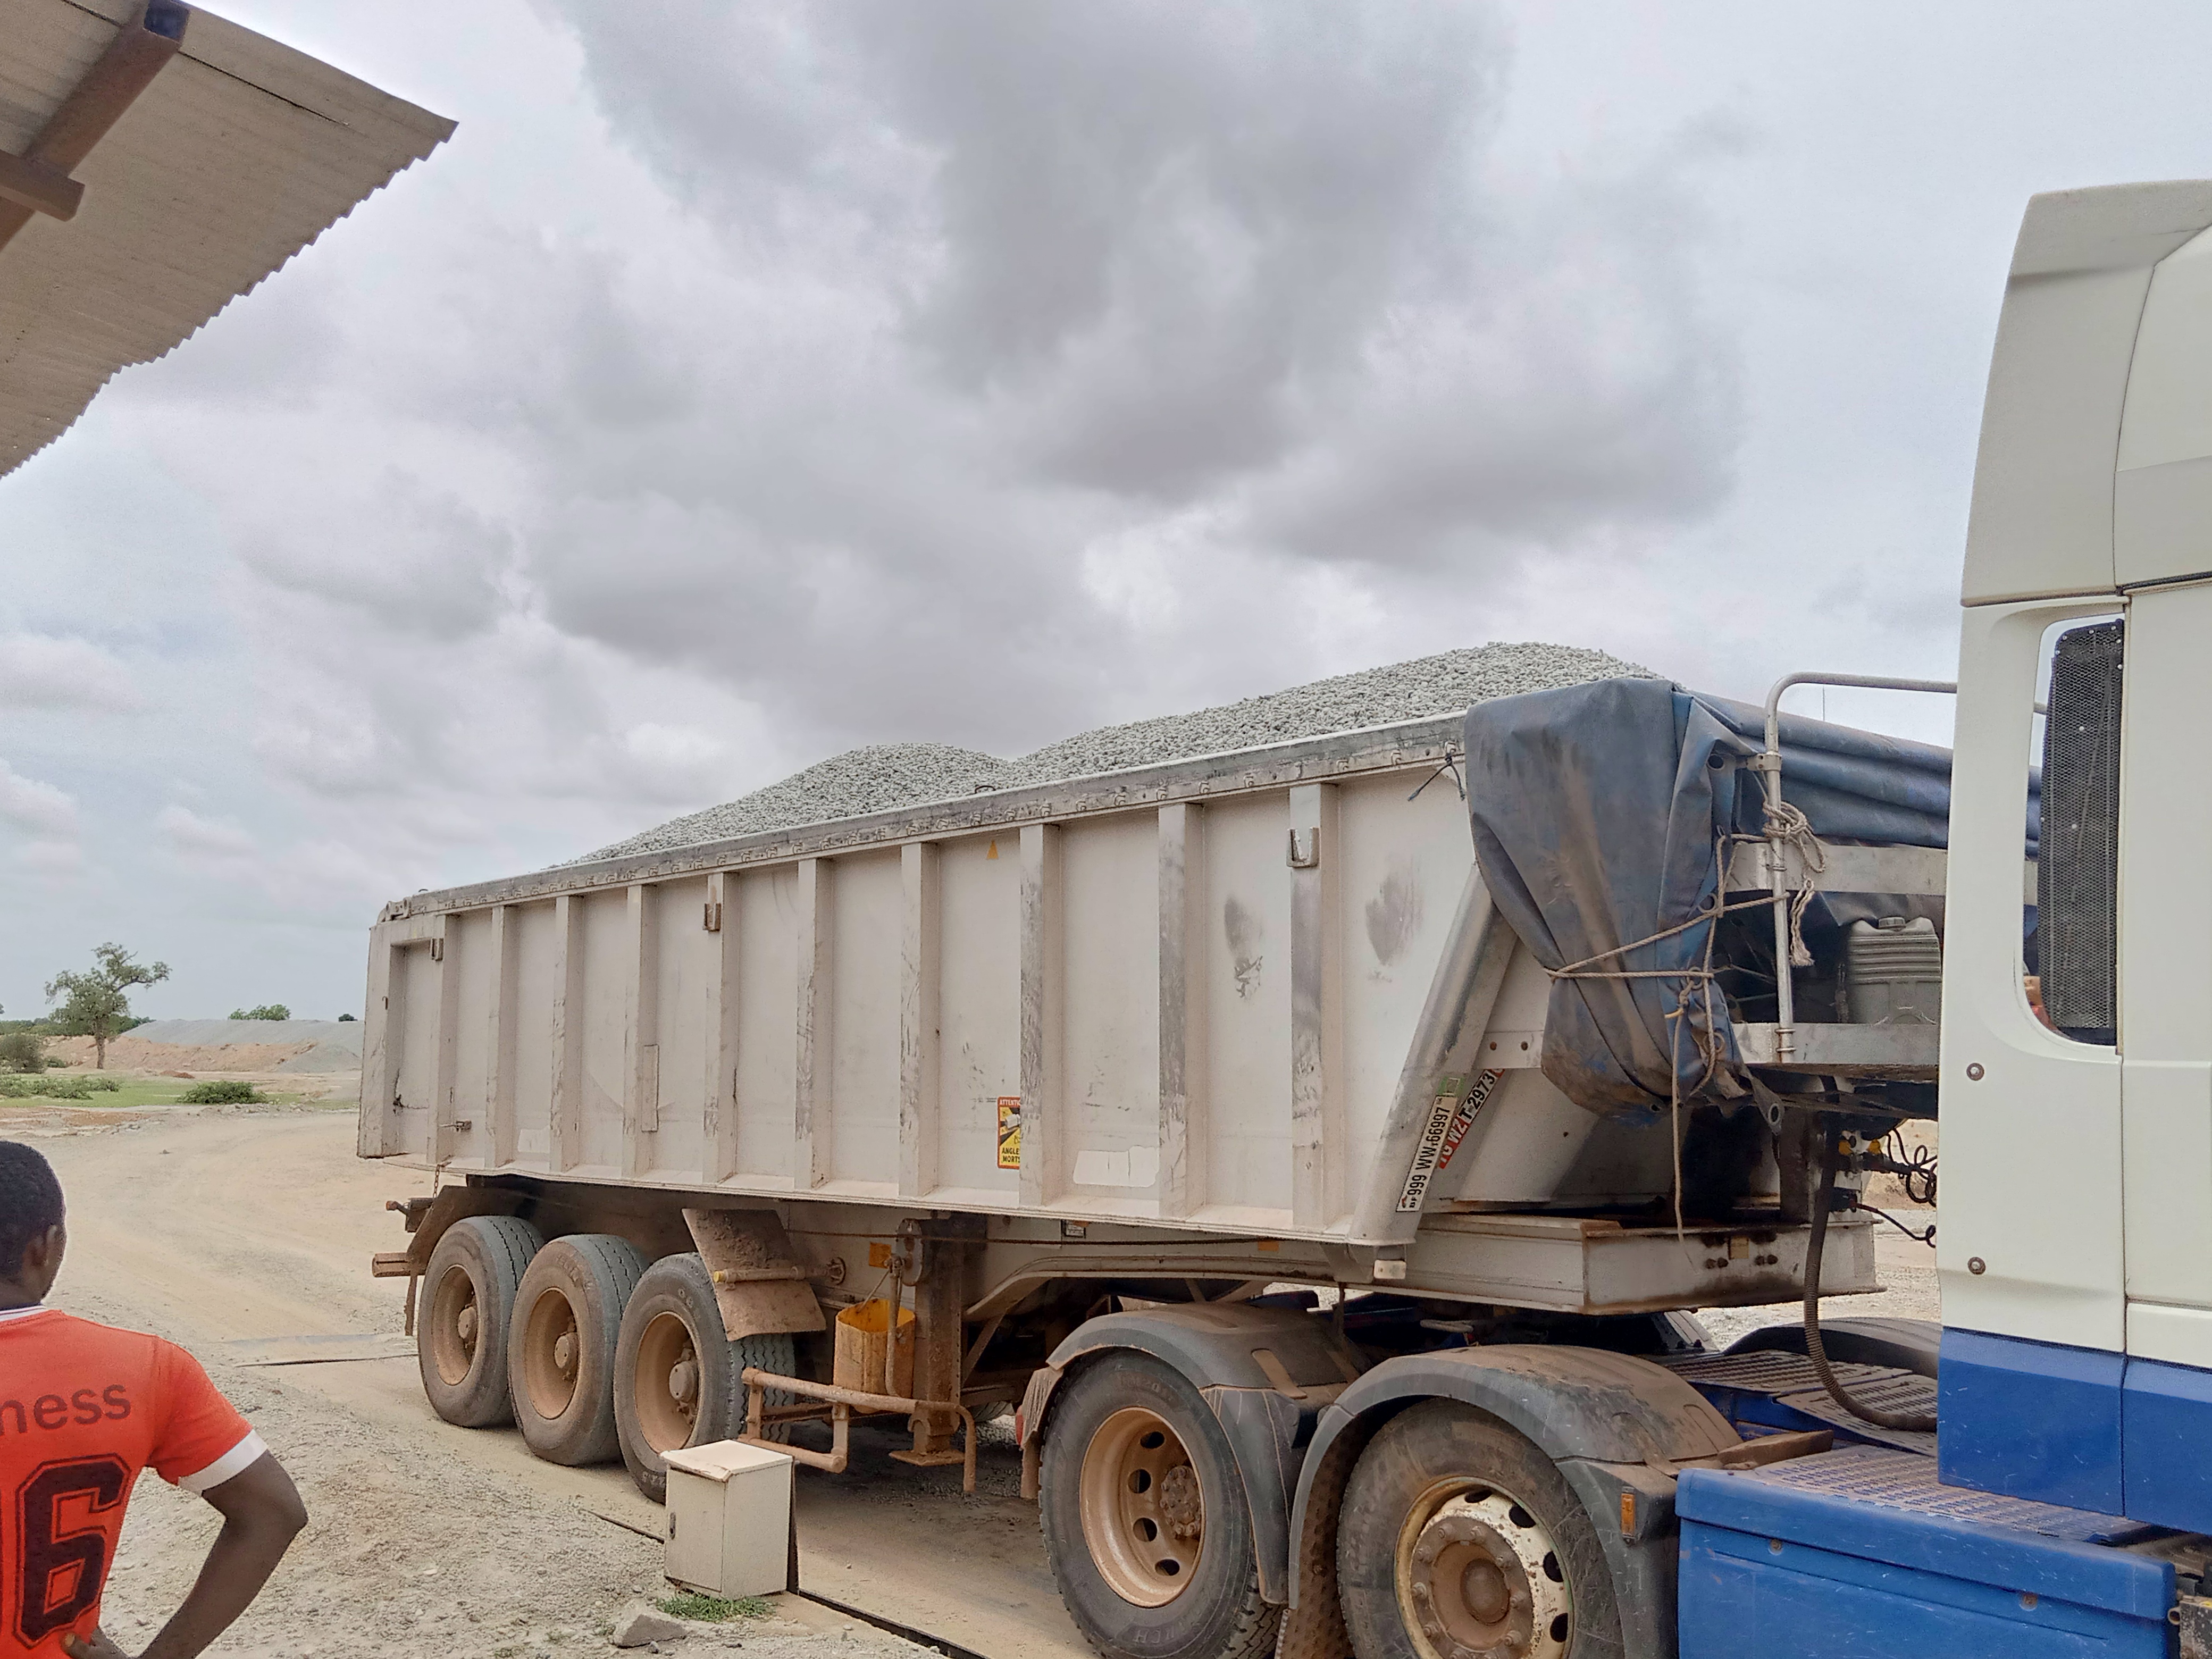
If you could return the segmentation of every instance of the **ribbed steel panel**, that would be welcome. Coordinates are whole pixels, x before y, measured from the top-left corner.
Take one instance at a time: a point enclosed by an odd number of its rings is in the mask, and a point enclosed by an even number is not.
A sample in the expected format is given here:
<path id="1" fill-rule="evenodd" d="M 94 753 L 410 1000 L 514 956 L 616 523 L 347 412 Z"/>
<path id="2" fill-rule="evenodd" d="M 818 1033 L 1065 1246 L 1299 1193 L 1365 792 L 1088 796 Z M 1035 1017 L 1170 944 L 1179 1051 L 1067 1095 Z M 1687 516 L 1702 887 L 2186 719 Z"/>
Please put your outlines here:
<path id="1" fill-rule="evenodd" d="M 180 50 L 73 175 L 86 186 L 83 207 L 70 222 L 35 216 L 0 252 L 0 477 L 59 436 L 118 368 L 161 357 L 450 134 L 454 124 L 218 16 L 194 9 Z M 21 154 L 132 14 L 128 0 L 0 0 L 0 149 Z"/>

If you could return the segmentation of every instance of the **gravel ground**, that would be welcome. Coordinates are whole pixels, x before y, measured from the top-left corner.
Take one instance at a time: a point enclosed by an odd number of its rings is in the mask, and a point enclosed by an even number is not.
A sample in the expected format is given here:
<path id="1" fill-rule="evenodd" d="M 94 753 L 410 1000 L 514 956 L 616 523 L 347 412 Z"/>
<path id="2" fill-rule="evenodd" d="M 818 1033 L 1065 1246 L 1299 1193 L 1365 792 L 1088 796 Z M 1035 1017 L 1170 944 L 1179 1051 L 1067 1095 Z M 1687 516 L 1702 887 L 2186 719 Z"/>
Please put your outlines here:
<path id="1" fill-rule="evenodd" d="M 1488 644 L 1340 676 L 1212 708 L 1106 727 L 1070 737 L 1011 762 L 939 743 L 905 743 L 870 746 L 835 757 L 729 803 L 676 819 L 586 855 L 583 861 L 684 847 L 959 797 L 981 791 L 1063 781 L 1200 755 L 1231 752 L 1307 738 L 1457 713 L 1479 701 L 1616 677 L 1651 678 L 1651 671 L 1590 649 L 1536 642 Z"/>
<path id="2" fill-rule="evenodd" d="M 327 1110 L 262 1109 L 233 1116 L 173 1109 L 149 1115 L 40 1113 L 0 1107 L 0 1137 L 33 1140 L 54 1164 L 69 1199 L 70 1250 L 52 1301 L 76 1315 L 163 1335 L 191 1349 L 295 1476 L 311 1517 L 266 1589 L 210 1652 L 237 1659 L 591 1659 L 616 1654 L 606 1638 L 631 1606 L 666 1593 L 662 1547 L 633 1528 L 660 1524 L 619 1470 L 560 1470 L 531 1459 L 511 1429 L 456 1430 L 428 1413 L 411 1357 L 309 1364 L 257 1364 L 243 1340 L 293 1334 L 397 1333 L 401 1286 L 364 1273 L 368 1254 L 397 1232 L 376 1207 L 394 1175 L 350 1157 L 351 1123 Z M 136 1486 L 102 1604 L 103 1626 L 127 1651 L 137 1653 L 189 1589 L 220 1522 L 213 1509 L 148 1473 Z M 926 1659 L 926 1650 L 798 1598 L 777 1595 L 765 1618 L 690 1626 L 658 1650 L 708 1659 L 741 1647 L 744 1659 Z"/>

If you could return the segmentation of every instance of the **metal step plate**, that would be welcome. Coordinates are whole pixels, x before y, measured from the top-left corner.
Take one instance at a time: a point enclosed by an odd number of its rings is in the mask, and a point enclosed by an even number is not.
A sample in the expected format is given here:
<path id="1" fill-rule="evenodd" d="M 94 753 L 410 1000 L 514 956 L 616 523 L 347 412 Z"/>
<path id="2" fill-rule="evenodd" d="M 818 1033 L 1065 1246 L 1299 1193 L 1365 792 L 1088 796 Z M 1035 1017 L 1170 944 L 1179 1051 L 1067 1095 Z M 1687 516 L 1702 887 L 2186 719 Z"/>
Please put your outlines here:
<path id="1" fill-rule="evenodd" d="M 1828 1425 L 1857 1439 L 1927 1456 L 1936 1452 L 1936 1437 L 1933 1431 L 1882 1428 L 1856 1417 L 1831 1398 L 1808 1356 L 1784 1352 L 1756 1351 L 1751 1352 L 1682 1355 L 1658 1361 L 1703 1391 L 1733 1423 L 1788 1429 Z M 1932 1414 L 1937 1407 L 1935 1380 L 1899 1368 L 1835 1363 L 1831 1370 L 1855 1399 L 1881 1411 Z M 1771 1401 L 1783 1410 L 1778 1413 L 1747 1409 L 1747 1397 Z M 1809 1423 L 1793 1420 L 1790 1413 L 1813 1420 Z"/>

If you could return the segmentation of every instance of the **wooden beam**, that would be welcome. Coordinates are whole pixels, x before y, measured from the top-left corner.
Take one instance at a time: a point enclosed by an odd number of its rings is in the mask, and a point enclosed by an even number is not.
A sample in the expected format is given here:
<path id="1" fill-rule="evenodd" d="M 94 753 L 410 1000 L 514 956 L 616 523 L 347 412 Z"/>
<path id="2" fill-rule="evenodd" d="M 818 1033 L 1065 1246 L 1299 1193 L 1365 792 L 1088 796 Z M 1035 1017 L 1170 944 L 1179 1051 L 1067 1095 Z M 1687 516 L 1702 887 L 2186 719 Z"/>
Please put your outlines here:
<path id="1" fill-rule="evenodd" d="M 65 220 L 75 216 L 82 189 L 67 176 L 83 161 L 181 47 L 191 9 L 173 0 L 149 0 L 118 30 L 106 49 L 64 98 L 21 157 L 6 157 L 15 167 L 0 171 L 0 181 L 12 174 L 19 190 L 0 184 L 0 249 L 39 211 Z"/>
<path id="2" fill-rule="evenodd" d="M 74 217 L 81 204 L 83 185 L 58 170 L 0 150 L 0 200 L 65 222 Z"/>

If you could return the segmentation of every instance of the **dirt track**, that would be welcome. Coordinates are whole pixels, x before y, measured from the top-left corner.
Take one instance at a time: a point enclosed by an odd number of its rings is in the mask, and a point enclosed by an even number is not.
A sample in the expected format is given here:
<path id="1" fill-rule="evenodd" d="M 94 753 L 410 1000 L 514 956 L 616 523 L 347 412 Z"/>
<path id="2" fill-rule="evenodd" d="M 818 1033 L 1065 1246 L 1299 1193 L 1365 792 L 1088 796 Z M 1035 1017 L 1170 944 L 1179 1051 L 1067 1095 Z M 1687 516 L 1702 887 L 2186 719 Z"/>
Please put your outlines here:
<path id="1" fill-rule="evenodd" d="M 403 1240 L 383 1200 L 427 1189 L 423 1175 L 356 1160 L 349 1109 L 116 1109 L 0 1103 L 0 1135 L 36 1139 L 57 1165 L 70 1196 L 70 1253 L 54 1302 L 88 1316 L 161 1333 L 193 1350 L 297 1476 L 314 1519 L 265 1595 L 216 1652 L 267 1659 L 445 1655 L 512 1659 L 606 1651 L 604 1627 L 641 1589 L 660 1592 L 659 1510 L 638 1496 L 622 1468 L 565 1469 L 533 1460 L 513 1430 L 463 1431 L 436 1419 L 423 1400 L 412 1356 L 350 1362 L 254 1365 L 266 1353 L 234 1346 L 274 1338 L 400 1332 L 404 1283 L 368 1277 L 368 1256 Z M 1061 1608 L 1044 1564 L 1033 1508 L 1015 1497 L 1018 1456 L 1003 1438 L 983 1445 L 979 1494 L 963 1498 L 955 1470 L 908 1470 L 883 1456 L 893 1442 L 856 1431 L 854 1471 L 840 1478 L 803 1473 L 798 1486 L 803 1586 L 809 1591 L 959 1643 L 993 1659 L 1088 1656 Z M 135 1648 L 183 1594 L 212 1534 L 213 1511 L 149 1476 L 139 1486 L 106 1603 L 110 1631 Z M 750 1625 L 690 1638 L 686 1651 L 742 1639 L 750 1657 L 920 1652 L 808 1603 L 781 1600 L 818 1630 Z M 1890 1233 L 1879 1246 L 1890 1296 L 1832 1299 L 1827 1312 L 1935 1315 L 1930 1254 Z M 1716 1337 L 1796 1316 L 1787 1308 L 1706 1314 Z"/>

